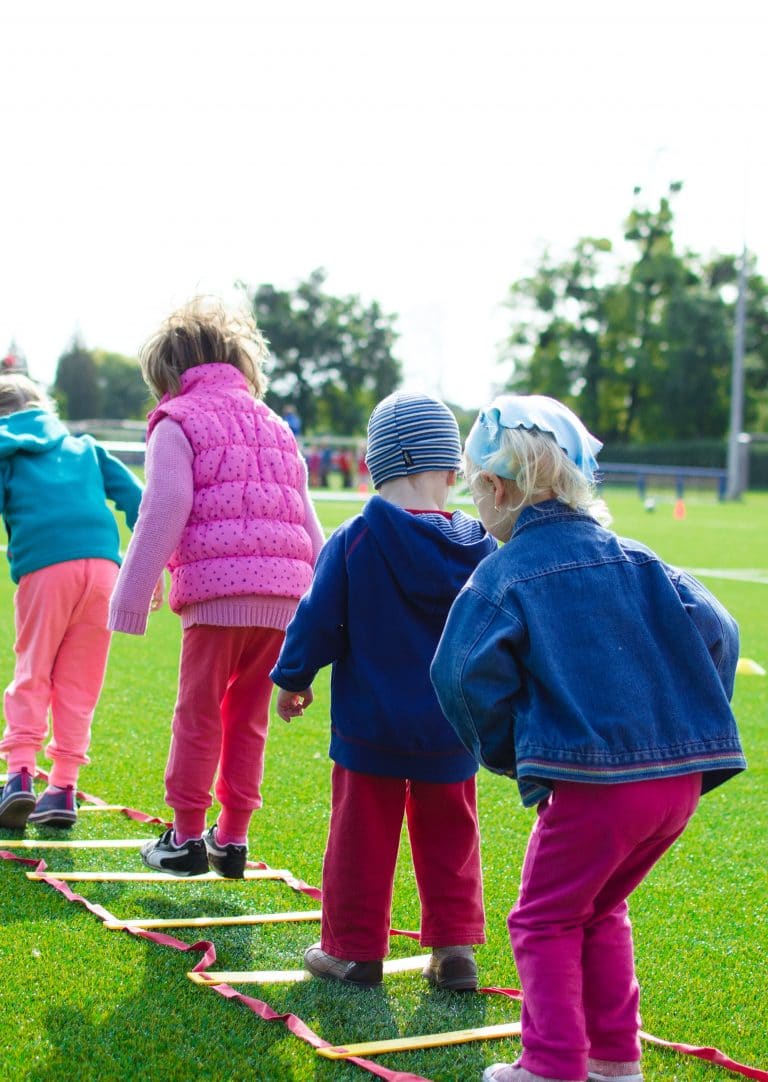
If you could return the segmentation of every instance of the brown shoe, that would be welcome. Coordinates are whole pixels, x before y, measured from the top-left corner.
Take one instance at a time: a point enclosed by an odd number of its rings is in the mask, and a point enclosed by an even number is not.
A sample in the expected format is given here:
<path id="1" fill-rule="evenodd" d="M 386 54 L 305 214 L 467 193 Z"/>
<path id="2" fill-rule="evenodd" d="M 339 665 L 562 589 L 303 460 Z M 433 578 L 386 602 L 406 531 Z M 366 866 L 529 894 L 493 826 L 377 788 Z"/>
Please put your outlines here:
<path id="1" fill-rule="evenodd" d="M 354 961 L 337 958 L 323 951 L 318 943 L 305 950 L 304 961 L 306 969 L 315 977 L 343 982 L 363 987 L 372 987 L 382 983 L 383 965 L 382 960 Z"/>
<path id="2" fill-rule="evenodd" d="M 444 990 L 461 991 L 476 991 L 478 984 L 478 972 L 471 945 L 433 949 L 432 955 L 422 974 L 427 980 Z"/>

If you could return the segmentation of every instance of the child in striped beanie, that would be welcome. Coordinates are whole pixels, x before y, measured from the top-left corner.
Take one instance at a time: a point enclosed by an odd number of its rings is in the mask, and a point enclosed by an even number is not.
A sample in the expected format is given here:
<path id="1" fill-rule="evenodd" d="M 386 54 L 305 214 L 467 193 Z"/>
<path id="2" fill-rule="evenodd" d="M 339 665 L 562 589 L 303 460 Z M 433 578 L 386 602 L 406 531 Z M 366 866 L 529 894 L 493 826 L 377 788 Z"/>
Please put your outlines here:
<path id="1" fill-rule="evenodd" d="M 459 991 L 478 987 L 473 945 L 484 942 L 484 917 L 476 795 L 477 760 L 462 745 L 442 714 L 429 678 L 429 668 L 451 603 L 478 563 L 497 548 L 494 540 L 475 518 L 445 509 L 462 457 L 457 420 L 444 404 L 426 395 L 399 393 L 380 401 L 369 421 L 366 461 L 377 492 L 357 515 L 338 528 L 321 551 L 310 590 L 300 603 L 271 677 L 280 688 L 276 711 L 285 722 L 302 714 L 313 700 L 312 684 L 320 668 L 332 665 L 331 723 L 332 797 L 330 828 L 324 860 L 321 941 L 304 952 L 305 967 L 315 976 L 363 986 L 380 984 L 389 941 L 394 876 L 403 820 L 406 816 L 422 915 L 420 940 L 433 951 L 423 977 L 442 988 Z"/>

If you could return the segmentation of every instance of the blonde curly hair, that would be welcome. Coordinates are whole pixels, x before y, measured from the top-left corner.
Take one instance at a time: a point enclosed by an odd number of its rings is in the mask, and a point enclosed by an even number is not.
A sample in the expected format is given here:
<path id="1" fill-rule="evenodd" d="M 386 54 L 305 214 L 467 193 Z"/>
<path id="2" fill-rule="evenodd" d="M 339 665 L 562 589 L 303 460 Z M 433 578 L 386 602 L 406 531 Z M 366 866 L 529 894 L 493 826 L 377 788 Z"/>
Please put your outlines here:
<path id="1" fill-rule="evenodd" d="M 144 380 L 158 399 L 167 394 L 174 396 L 181 390 L 180 375 L 191 368 L 210 363 L 230 364 L 241 372 L 249 382 L 255 397 L 262 398 L 268 386 L 263 366 L 268 354 L 268 347 L 251 314 L 244 310 L 227 308 L 217 297 L 197 296 L 172 313 L 140 349 L 138 358 Z"/>

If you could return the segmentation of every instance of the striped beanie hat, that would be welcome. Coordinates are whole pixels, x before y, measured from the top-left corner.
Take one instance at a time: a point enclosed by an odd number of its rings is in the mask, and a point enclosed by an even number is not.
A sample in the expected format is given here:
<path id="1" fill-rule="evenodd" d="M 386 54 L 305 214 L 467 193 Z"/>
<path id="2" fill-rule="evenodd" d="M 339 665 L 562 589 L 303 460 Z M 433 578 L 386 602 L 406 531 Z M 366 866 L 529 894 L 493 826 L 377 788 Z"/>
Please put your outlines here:
<path id="1" fill-rule="evenodd" d="M 457 423 L 449 408 L 439 401 L 421 393 L 395 393 L 382 400 L 373 411 L 368 425 L 366 461 L 375 489 L 385 482 L 398 477 L 430 471 L 453 470 L 460 468 L 461 456 L 461 441 Z"/>

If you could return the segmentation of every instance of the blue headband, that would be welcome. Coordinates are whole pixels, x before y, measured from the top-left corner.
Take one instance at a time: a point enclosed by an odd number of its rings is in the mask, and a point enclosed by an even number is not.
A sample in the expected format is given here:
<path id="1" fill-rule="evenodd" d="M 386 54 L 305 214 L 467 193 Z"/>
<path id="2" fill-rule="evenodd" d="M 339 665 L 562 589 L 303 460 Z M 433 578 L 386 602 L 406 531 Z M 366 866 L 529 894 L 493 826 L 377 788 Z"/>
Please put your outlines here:
<path id="1" fill-rule="evenodd" d="M 589 481 L 593 480 L 597 464 L 595 456 L 604 445 L 591 435 L 576 415 L 559 401 L 542 395 L 519 395 L 509 394 L 497 397 L 488 408 L 481 411 L 466 441 L 465 451 L 471 462 L 500 476 L 515 479 L 509 468 L 492 461 L 500 450 L 502 429 L 535 429 L 552 435 L 566 455 Z"/>

